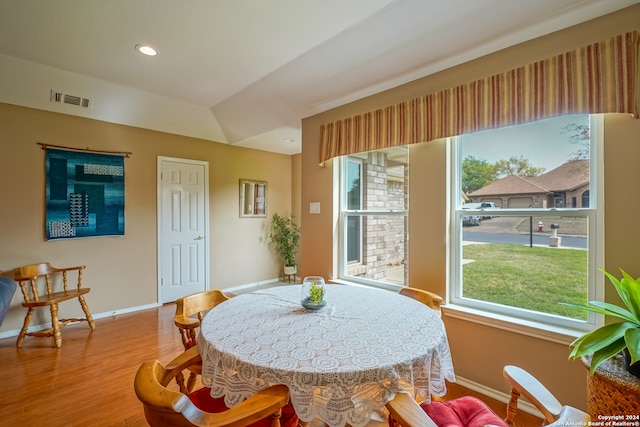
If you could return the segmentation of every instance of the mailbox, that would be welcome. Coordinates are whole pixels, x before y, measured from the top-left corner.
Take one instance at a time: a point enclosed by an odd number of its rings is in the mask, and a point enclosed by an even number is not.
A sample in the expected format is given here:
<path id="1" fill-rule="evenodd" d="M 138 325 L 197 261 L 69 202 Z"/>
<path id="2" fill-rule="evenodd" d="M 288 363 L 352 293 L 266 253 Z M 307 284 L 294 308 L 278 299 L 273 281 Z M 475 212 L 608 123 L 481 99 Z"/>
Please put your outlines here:
<path id="1" fill-rule="evenodd" d="M 559 247 L 561 242 L 561 237 L 557 234 L 560 227 L 560 225 L 556 223 L 552 223 L 551 226 L 552 231 L 553 229 L 553 235 L 549 237 L 549 246 L 552 247 Z"/>

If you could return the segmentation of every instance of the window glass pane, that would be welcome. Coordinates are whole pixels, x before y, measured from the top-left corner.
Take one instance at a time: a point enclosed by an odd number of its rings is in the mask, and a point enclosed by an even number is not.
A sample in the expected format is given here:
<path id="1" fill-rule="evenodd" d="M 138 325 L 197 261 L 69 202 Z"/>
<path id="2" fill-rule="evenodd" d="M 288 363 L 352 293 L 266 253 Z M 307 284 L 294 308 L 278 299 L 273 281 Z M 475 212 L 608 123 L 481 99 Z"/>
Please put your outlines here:
<path id="1" fill-rule="evenodd" d="M 505 128 L 460 136 L 462 166 L 461 189 L 466 199 L 475 202 L 491 202 L 502 208 L 574 208 L 589 207 L 589 184 L 590 132 L 588 115 L 562 117 Z"/>
<path id="2" fill-rule="evenodd" d="M 398 147 L 357 154 L 346 158 L 342 172 L 343 202 L 341 220 L 342 233 L 341 250 L 343 254 L 341 270 L 345 278 L 366 283 L 378 282 L 404 284 L 407 276 L 407 238 L 406 207 L 408 203 L 408 147 Z"/>
<path id="3" fill-rule="evenodd" d="M 352 264 L 361 262 L 361 218 L 358 216 L 347 216 L 346 220 L 347 232 L 347 250 L 346 254 L 347 258 L 347 263 Z"/>
<path id="4" fill-rule="evenodd" d="M 584 304 L 593 299 L 596 268 L 592 267 L 594 263 L 596 204 L 589 191 L 593 188 L 591 123 L 589 115 L 574 115 L 460 136 L 454 140 L 456 181 L 453 211 L 454 219 L 454 254 L 452 261 L 451 299 L 454 303 L 496 313 L 532 320 L 584 329 L 584 321 L 595 321 L 586 312 L 569 308 L 559 303 L 572 302 Z"/>
<path id="5" fill-rule="evenodd" d="M 352 155 L 347 164 L 347 177 L 346 185 L 348 209 L 379 210 L 406 209 L 407 201 L 408 148 L 404 146 Z M 357 199 L 355 194 L 361 194 L 362 199 Z"/>
<path id="6" fill-rule="evenodd" d="M 346 181 L 347 209 L 352 210 L 357 210 L 361 209 L 361 165 L 359 162 L 349 161 L 347 162 Z"/>
<path id="7" fill-rule="evenodd" d="M 482 221 L 479 227 L 465 227 L 463 234 L 462 261 L 462 297 L 482 301 L 573 318 L 579 320 L 586 320 L 586 312 L 558 304 L 562 302 L 587 303 L 588 283 L 588 218 L 581 216 L 545 216 L 533 215 L 528 217 L 522 216 L 496 216 Z"/>

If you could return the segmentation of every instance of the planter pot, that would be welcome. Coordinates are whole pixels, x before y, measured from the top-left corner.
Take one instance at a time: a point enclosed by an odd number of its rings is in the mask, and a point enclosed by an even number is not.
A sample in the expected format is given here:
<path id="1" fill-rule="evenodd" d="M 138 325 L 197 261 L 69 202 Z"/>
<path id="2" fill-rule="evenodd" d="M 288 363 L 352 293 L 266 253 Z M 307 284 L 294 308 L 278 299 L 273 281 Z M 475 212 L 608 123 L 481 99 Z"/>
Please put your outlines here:
<path id="1" fill-rule="evenodd" d="M 635 361 L 637 362 L 632 365 L 631 364 L 631 356 L 627 348 L 626 347 L 623 351 L 624 359 L 624 365 L 626 370 L 633 375 L 640 378 L 640 361 Z"/>
<path id="2" fill-rule="evenodd" d="M 295 275 L 297 272 L 297 266 L 293 265 L 294 266 L 284 266 L 284 274 L 287 275 Z"/>
<path id="3" fill-rule="evenodd" d="M 640 378 L 629 373 L 625 368 L 622 354 L 619 354 L 607 360 L 600 365 L 592 377 L 589 372 L 591 356 L 585 356 L 581 358 L 584 365 L 587 369 L 587 384 L 588 412 L 594 420 L 603 419 L 597 417 L 610 416 L 618 416 L 622 414 L 637 414 L 638 406 L 640 399 Z"/>

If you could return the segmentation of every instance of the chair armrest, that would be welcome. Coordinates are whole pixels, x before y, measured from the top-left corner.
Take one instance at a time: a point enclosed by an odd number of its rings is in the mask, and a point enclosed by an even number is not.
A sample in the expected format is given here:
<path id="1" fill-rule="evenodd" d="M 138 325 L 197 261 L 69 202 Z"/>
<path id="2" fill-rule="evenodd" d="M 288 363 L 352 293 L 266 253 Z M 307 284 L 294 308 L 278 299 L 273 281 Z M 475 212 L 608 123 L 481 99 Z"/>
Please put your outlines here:
<path id="1" fill-rule="evenodd" d="M 387 402 L 386 407 L 388 409 L 393 420 L 398 423 L 403 427 L 438 427 L 435 423 L 423 410 L 410 394 L 404 393 L 397 393 L 395 397 L 391 401 Z"/>
<path id="2" fill-rule="evenodd" d="M 174 317 L 174 323 L 177 327 L 187 329 L 192 329 L 197 327 L 200 325 L 200 321 L 196 318 L 187 317 L 178 315 Z"/>
<path id="3" fill-rule="evenodd" d="M 188 367 L 197 363 L 201 363 L 201 357 L 199 351 L 199 347 L 196 345 L 181 353 L 180 355 L 169 362 L 164 369 L 168 373 L 164 374 L 167 379 L 167 384 L 161 384 L 165 386 L 180 372 L 184 370 Z"/>
<path id="4" fill-rule="evenodd" d="M 225 411 L 213 414 L 204 412 L 192 407 L 193 404 L 187 399 L 183 399 L 173 407 L 180 412 L 192 423 L 198 425 L 234 425 L 243 420 L 248 420 L 257 421 L 275 413 L 280 413 L 281 409 L 288 403 L 289 399 L 288 387 L 282 385 L 274 385 L 251 396 L 239 404 Z"/>
<path id="5" fill-rule="evenodd" d="M 591 416 L 586 413 L 570 406 L 564 406 L 561 411 L 560 415 L 556 421 L 547 425 L 550 426 L 564 427 L 569 426 L 587 426 L 591 420 Z"/>
<path id="6" fill-rule="evenodd" d="M 554 422 L 560 415 L 563 409 L 563 406 L 548 389 L 533 376 L 521 368 L 511 365 L 506 365 L 503 370 L 503 376 L 515 391 L 522 395 L 541 411 L 548 423 Z"/>

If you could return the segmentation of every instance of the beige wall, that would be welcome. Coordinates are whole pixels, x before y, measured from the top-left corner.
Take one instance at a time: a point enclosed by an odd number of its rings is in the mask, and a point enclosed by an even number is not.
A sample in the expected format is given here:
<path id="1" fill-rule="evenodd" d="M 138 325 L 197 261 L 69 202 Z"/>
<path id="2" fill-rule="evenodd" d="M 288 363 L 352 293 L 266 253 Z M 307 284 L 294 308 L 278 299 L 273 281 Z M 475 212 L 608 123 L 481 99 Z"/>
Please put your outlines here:
<path id="1" fill-rule="evenodd" d="M 334 162 L 329 160 L 324 168 L 318 166 L 319 128 L 321 124 L 480 78 L 557 54 L 631 30 L 640 30 L 640 4 L 620 12 L 484 57 L 431 76 L 303 120 L 302 189 L 302 275 L 317 274 L 332 278 L 334 265 L 332 253 L 335 223 L 333 196 Z M 505 364 L 515 364 L 529 370 L 555 392 L 562 402 L 586 409 L 586 371 L 579 362 L 568 361 L 568 346 L 446 316 L 444 319 L 449 335 L 456 373 L 460 377 L 503 392 L 508 391 L 500 371 Z M 446 214 L 447 193 L 446 184 L 446 146 L 441 140 L 412 146 L 410 152 L 410 215 L 409 285 L 430 290 L 444 295 L 446 291 L 448 228 Z M 640 228 L 636 223 L 636 214 L 640 207 L 640 190 L 634 183 L 640 181 L 640 169 L 637 164 L 640 153 L 640 121 L 625 115 L 611 115 L 605 119 L 605 198 L 606 268 L 612 270 L 623 267 L 636 276 L 640 275 L 636 246 L 640 236 Z M 310 215 L 305 207 L 312 200 L 322 202 L 322 214 Z M 606 298 L 612 300 L 611 291 L 608 287 Z"/>
<path id="2" fill-rule="evenodd" d="M 274 279 L 281 273 L 280 263 L 269 249 L 266 239 L 270 215 L 275 212 L 283 214 L 292 211 L 292 194 L 299 194 L 299 188 L 292 193 L 292 157 L 202 140 L 4 104 L 0 104 L 0 192 L 2 204 L 0 211 L 0 270 L 8 270 L 20 265 L 44 261 L 60 266 L 86 264 L 85 282 L 93 289 L 86 299 L 93 314 L 101 314 L 157 303 L 156 161 L 158 156 L 164 156 L 209 161 L 210 217 L 210 284 L 214 289 Z M 125 236 L 109 237 L 46 241 L 44 233 L 44 152 L 37 142 L 81 148 L 133 152 L 132 156 L 125 160 Z M 239 178 L 266 180 L 268 184 L 268 218 L 239 218 Z M 25 313 L 20 304 L 22 297 L 17 291 L 0 333 L 20 329 Z M 80 314 L 77 304 L 67 303 L 60 310 L 67 314 Z M 32 321 L 34 325 L 47 322 L 47 314 L 44 310 Z"/>

